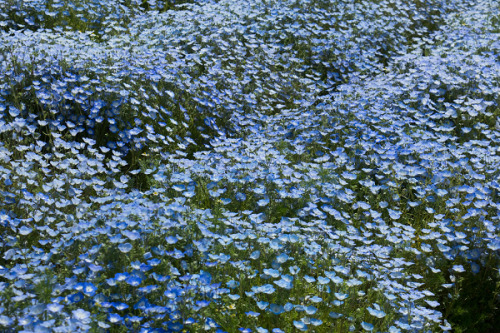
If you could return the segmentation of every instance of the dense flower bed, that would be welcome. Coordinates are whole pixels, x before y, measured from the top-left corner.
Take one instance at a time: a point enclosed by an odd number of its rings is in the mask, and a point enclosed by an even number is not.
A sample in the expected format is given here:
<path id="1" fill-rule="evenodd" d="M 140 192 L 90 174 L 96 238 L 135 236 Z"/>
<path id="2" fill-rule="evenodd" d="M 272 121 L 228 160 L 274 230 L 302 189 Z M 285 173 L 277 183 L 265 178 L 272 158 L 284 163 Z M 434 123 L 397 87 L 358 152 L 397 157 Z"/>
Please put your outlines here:
<path id="1" fill-rule="evenodd" d="M 204 332 L 411 332 L 466 331 L 491 332 L 500 326 L 500 19 L 496 0 L 384 0 L 352 1 L 336 0 L 232 1 L 44 0 L 30 1 L 0 0 L 0 330 L 26 332 Z"/>

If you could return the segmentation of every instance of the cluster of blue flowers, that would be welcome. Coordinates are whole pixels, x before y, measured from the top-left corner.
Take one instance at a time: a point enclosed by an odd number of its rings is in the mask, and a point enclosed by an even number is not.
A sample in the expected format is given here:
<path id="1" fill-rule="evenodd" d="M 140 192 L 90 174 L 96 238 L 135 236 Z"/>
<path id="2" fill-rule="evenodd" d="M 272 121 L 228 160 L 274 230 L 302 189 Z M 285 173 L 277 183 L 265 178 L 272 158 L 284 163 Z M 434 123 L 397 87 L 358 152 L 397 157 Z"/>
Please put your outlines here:
<path id="1" fill-rule="evenodd" d="M 26 332 L 293 332 L 343 332 L 350 331 L 419 332 L 450 331 L 462 292 L 476 281 L 494 298 L 500 275 L 500 39 L 499 3 L 491 0 L 363 1 L 292 0 L 234 1 L 124 1 L 0 0 L 0 330 Z M 495 320 L 494 306 L 485 313 L 484 320 Z"/>

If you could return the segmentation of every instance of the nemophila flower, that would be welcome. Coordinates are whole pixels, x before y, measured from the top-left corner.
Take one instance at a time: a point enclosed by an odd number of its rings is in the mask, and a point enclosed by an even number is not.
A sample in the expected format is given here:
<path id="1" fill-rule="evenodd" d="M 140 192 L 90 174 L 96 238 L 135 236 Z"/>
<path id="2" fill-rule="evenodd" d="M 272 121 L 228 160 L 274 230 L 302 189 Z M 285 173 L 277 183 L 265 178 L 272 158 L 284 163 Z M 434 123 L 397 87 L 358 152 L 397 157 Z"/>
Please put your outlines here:
<path id="1" fill-rule="evenodd" d="M 340 293 L 334 293 L 335 297 L 339 300 L 342 301 L 346 299 L 346 297 L 347 299 L 349 295 L 348 294 Z"/>
<path id="2" fill-rule="evenodd" d="M 326 277 L 318 276 L 318 283 L 322 285 L 327 284 L 330 282 L 330 279 Z"/>
<path id="3" fill-rule="evenodd" d="M 222 198 L 220 199 L 223 205 L 226 205 L 232 202 L 233 201 L 229 198 Z"/>
<path id="4" fill-rule="evenodd" d="M 471 265 L 471 270 L 473 273 L 474 274 L 478 274 L 480 271 L 480 265 L 479 265 L 476 263 L 472 262 Z"/>
<path id="5" fill-rule="evenodd" d="M 463 266 L 461 265 L 454 265 L 452 268 L 453 271 L 458 273 L 465 272 L 465 270 Z"/>
<path id="6" fill-rule="evenodd" d="M 389 208 L 388 210 L 390 218 L 394 220 L 398 220 L 401 216 L 401 212 L 394 210 L 393 210 Z"/>
<path id="7" fill-rule="evenodd" d="M 279 250 L 283 248 L 284 246 L 280 241 L 279 239 L 274 239 L 269 243 L 269 247 L 274 250 Z"/>
<path id="8" fill-rule="evenodd" d="M 134 230 L 132 231 L 127 230 L 123 230 L 122 233 L 122 234 L 128 238 L 133 241 L 139 239 L 141 236 L 139 232 Z"/>
<path id="9" fill-rule="evenodd" d="M 236 200 L 241 201 L 245 201 L 246 199 L 246 195 L 244 193 L 240 192 L 237 192 L 235 196 Z"/>
<path id="10" fill-rule="evenodd" d="M 22 226 L 19 230 L 19 233 L 24 236 L 30 234 L 33 230 L 33 229 L 26 226 Z"/>
<path id="11" fill-rule="evenodd" d="M 329 315 L 331 318 L 336 319 L 343 317 L 343 314 L 338 313 L 334 312 L 330 312 Z"/>
<path id="12" fill-rule="evenodd" d="M 132 244 L 128 243 L 123 243 L 118 245 L 118 249 L 123 253 L 127 253 L 131 251 L 133 247 Z"/>
<path id="13" fill-rule="evenodd" d="M 270 304 L 269 310 L 273 313 L 273 314 L 278 315 L 284 312 L 285 310 L 283 306 L 276 304 Z"/>
<path id="14" fill-rule="evenodd" d="M 135 286 L 139 286 L 142 282 L 142 278 L 136 275 L 131 275 L 124 281 L 128 284 L 135 287 Z"/>
<path id="15" fill-rule="evenodd" d="M 89 296 L 91 297 L 95 295 L 97 288 L 96 286 L 91 283 L 83 283 L 82 285 L 81 283 L 81 288 L 77 288 L 77 290 L 82 291 L 84 295 Z"/>
<path id="16" fill-rule="evenodd" d="M 117 234 L 115 235 L 109 235 L 110 237 L 110 242 L 113 243 L 117 243 L 121 242 L 122 239 L 121 234 Z"/>
<path id="17" fill-rule="evenodd" d="M 211 318 L 206 318 L 205 323 L 205 328 L 209 329 L 212 328 L 218 328 L 220 325 L 217 324 L 216 321 Z"/>
<path id="18" fill-rule="evenodd" d="M 259 286 L 255 286 L 251 288 L 253 293 L 259 293 L 272 294 L 275 292 L 275 288 L 272 285 L 268 284 L 264 284 L 266 285 Z"/>
<path id="19" fill-rule="evenodd" d="M 378 308 L 377 308 L 378 306 L 377 305 L 375 309 L 374 309 L 370 307 L 367 307 L 368 313 L 369 311 L 370 315 L 374 316 L 378 318 L 382 318 L 386 316 L 386 313 Z"/>
<path id="20" fill-rule="evenodd" d="M 257 250 L 253 252 L 250 255 L 250 259 L 257 260 L 260 256 L 260 251 Z"/>
<path id="21" fill-rule="evenodd" d="M 119 315 L 115 313 L 110 313 L 108 316 L 108 321 L 113 324 L 121 323 L 123 320 L 123 318 Z"/>
<path id="22" fill-rule="evenodd" d="M 436 307 L 440 305 L 440 303 L 435 301 L 433 301 L 425 300 L 427 304 L 428 304 L 432 307 Z"/>
<path id="23" fill-rule="evenodd" d="M 320 297 L 318 296 L 314 296 L 309 299 L 309 300 L 314 303 L 319 303 L 323 301 L 324 300 Z"/>
<path id="24" fill-rule="evenodd" d="M 272 276 L 270 277 L 276 278 L 280 276 L 281 274 L 279 270 L 273 269 L 267 269 L 267 268 L 262 271 L 267 275 Z"/>
<path id="25" fill-rule="evenodd" d="M 283 278 L 274 282 L 275 284 L 284 289 L 285 289 L 289 290 L 293 288 L 293 284 L 291 280 L 289 279 Z"/>
<path id="26" fill-rule="evenodd" d="M 266 198 L 259 200 L 257 203 L 258 206 L 263 207 L 268 205 L 270 201 L 269 198 Z"/>
<path id="27" fill-rule="evenodd" d="M 136 323 L 140 323 L 144 318 L 145 317 L 135 316 L 128 316 L 127 319 L 131 322 Z"/>
<path id="28" fill-rule="evenodd" d="M 316 313 L 318 309 L 316 307 L 312 306 L 306 306 L 305 308 L 304 306 L 304 310 L 308 315 L 312 315 Z"/>
<path id="29" fill-rule="evenodd" d="M 73 294 L 67 297 L 67 298 L 70 303 L 77 303 L 81 301 L 84 297 L 82 293 L 81 292 L 77 292 L 79 293 Z"/>
<path id="30" fill-rule="evenodd" d="M 108 278 L 110 279 L 106 279 L 106 283 L 110 286 L 115 286 L 117 284 L 117 280 L 113 278 Z"/>
<path id="31" fill-rule="evenodd" d="M 320 319 L 314 318 L 310 318 L 310 320 L 309 320 L 311 325 L 315 326 L 319 326 L 323 324 L 323 321 Z"/>
<path id="32" fill-rule="evenodd" d="M 160 287 L 157 285 L 147 285 L 149 286 L 145 286 L 137 289 L 139 290 L 137 291 L 147 294 L 151 293 L 151 292 L 159 289 Z"/>
<path id="33" fill-rule="evenodd" d="M 226 284 L 228 288 L 233 289 L 239 286 L 241 284 L 237 281 L 233 280 L 229 281 Z"/>
<path id="34" fill-rule="evenodd" d="M 175 190 L 179 192 L 185 191 L 186 189 L 185 185 L 181 184 L 175 184 L 177 185 L 173 185 L 172 188 Z"/>
<path id="35" fill-rule="evenodd" d="M 245 312 L 246 315 L 250 317 L 257 317 L 261 314 L 260 313 L 252 311 L 248 311 L 250 312 Z"/>
<path id="36" fill-rule="evenodd" d="M 316 280 L 313 276 L 305 275 L 304 276 L 304 280 L 307 280 L 305 281 L 311 283 L 316 282 Z M 330 282 L 330 280 L 326 281 L 328 282 L 324 282 L 326 283 Z"/>
<path id="37" fill-rule="evenodd" d="M 177 243 L 178 240 L 177 237 L 170 235 L 166 237 L 166 240 L 168 244 L 173 244 Z"/>
<path id="38" fill-rule="evenodd" d="M 306 324 L 301 320 L 297 321 L 294 320 L 293 323 L 294 326 L 298 329 L 302 331 L 307 331 L 308 328 Z"/>
<path id="39" fill-rule="evenodd" d="M 300 272 L 301 268 L 295 265 L 296 266 L 290 266 L 289 268 L 290 274 L 295 275 L 296 275 Z"/>
<path id="40" fill-rule="evenodd" d="M 276 258 L 276 262 L 280 264 L 282 264 L 286 262 L 286 261 L 290 259 L 290 257 L 285 253 L 281 253 L 283 254 L 279 254 Z"/>
<path id="41" fill-rule="evenodd" d="M 64 307 L 64 305 L 56 303 L 52 303 L 47 305 L 47 310 L 51 312 L 56 313 L 60 312 Z"/>
<path id="42" fill-rule="evenodd" d="M 199 300 L 201 301 L 196 301 L 196 303 L 195 303 L 197 307 L 202 308 L 208 306 L 211 302 L 207 300 Z"/>
<path id="43" fill-rule="evenodd" d="M 500 239 L 494 239 L 490 241 L 487 246 L 489 250 L 495 251 L 500 250 Z"/>
<path id="44" fill-rule="evenodd" d="M 86 311 L 82 309 L 78 309 L 72 311 L 73 316 L 76 320 L 84 322 L 90 322 L 90 312 Z"/>
<path id="45" fill-rule="evenodd" d="M 13 319 L 9 317 L 4 315 L 0 315 L 0 325 L 4 326 L 2 327 L 7 327 L 12 325 L 14 323 L 14 319 Z"/>
<path id="46" fill-rule="evenodd" d="M 370 323 L 364 322 L 364 320 L 361 324 L 362 328 L 367 331 L 372 331 L 374 329 L 374 325 Z"/>
<path id="47" fill-rule="evenodd" d="M 129 277 L 129 273 L 116 273 L 115 276 L 115 280 L 118 281 L 124 281 Z"/>

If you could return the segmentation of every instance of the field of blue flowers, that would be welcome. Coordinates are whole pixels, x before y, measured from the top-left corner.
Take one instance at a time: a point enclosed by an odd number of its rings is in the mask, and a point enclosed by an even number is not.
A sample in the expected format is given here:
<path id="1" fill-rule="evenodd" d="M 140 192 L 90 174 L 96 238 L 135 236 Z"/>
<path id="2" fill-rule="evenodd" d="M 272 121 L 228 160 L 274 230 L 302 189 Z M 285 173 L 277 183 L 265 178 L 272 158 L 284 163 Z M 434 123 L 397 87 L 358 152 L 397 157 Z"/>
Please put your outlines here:
<path id="1" fill-rule="evenodd" d="M 499 332 L 500 319 L 500 4 L 491 0 L 0 0 L 0 332 L 252 332 L 263 333 L 326 332 Z"/>

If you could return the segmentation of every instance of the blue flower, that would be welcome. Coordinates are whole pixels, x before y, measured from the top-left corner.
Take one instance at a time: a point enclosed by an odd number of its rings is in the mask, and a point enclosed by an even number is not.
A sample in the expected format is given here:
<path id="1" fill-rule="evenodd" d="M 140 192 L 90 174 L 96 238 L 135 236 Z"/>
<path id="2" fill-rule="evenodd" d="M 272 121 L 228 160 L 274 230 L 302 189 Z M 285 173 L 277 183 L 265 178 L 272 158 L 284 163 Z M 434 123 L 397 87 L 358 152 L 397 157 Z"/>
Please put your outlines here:
<path id="1" fill-rule="evenodd" d="M 289 290 L 293 288 L 293 284 L 290 280 L 283 278 L 281 279 L 273 282 L 277 285 L 282 288 Z"/>
<path id="2" fill-rule="evenodd" d="M 299 267 L 295 265 L 296 266 L 290 266 L 289 268 L 290 274 L 295 275 L 299 273 L 301 269 L 299 268 L 301 267 Z"/>
<path id="3" fill-rule="evenodd" d="M 276 278 L 280 276 L 281 275 L 279 271 L 275 269 L 264 269 L 263 272 L 268 275 L 274 278 Z"/>
<path id="4" fill-rule="evenodd" d="M 261 207 L 267 206 L 268 205 L 270 201 L 269 198 L 264 198 L 266 199 L 262 199 L 257 202 L 257 205 Z"/>
<path id="5" fill-rule="evenodd" d="M 110 313 L 108 317 L 109 322 L 110 322 L 114 324 L 121 323 L 123 320 L 123 318 L 119 315 L 115 313 Z"/>
<path id="6" fill-rule="evenodd" d="M 250 255 L 250 259 L 256 260 L 257 259 L 260 257 L 260 251 L 257 250 L 257 251 L 252 252 Z"/>
<path id="7" fill-rule="evenodd" d="M 166 237 L 166 240 L 168 244 L 173 244 L 177 243 L 178 240 L 177 237 L 170 235 Z"/>
<path id="8" fill-rule="evenodd" d="M 248 311 L 250 312 L 245 312 L 246 315 L 252 317 L 257 317 L 261 314 L 253 311 Z"/>
<path id="9" fill-rule="evenodd" d="M 134 230 L 135 231 L 124 230 L 123 229 L 122 234 L 128 238 L 133 241 L 139 239 L 140 239 L 141 236 L 139 232 Z"/>
<path id="10" fill-rule="evenodd" d="M 119 250 L 123 253 L 127 253 L 131 251 L 129 250 L 132 250 L 132 244 L 128 243 L 123 243 L 119 245 L 118 246 Z"/>
<path id="11" fill-rule="evenodd" d="M 311 283 L 315 282 L 316 280 L 315 278 L 307 275 L 305 275 L 304 278 L 306 281 L 306 282 Z M 328 280 L 327 283 L 329 282 Z"/>
<path id="12" fill-rule="evenodd" d="M 255 286 L 251 288 L 254 293 L 260 293 L 271 294 L 275 292 L 275 290 L 273 286 L 269 284 L 265 284 L 267 285 L 257 286 Z"/>
<path id="13" fill-rule="evenodd" d="M 6 327 L 11 326 L 14 322 L 14 320 L 13 319 L 9 317 L 4 315 L 0 315 L 0 325 Z"/>
<path id="14" fill-rule="evenodd" d="M 293 323 L 294 326 L 298 329 L 302 331 L 307 331 L 308 328 L 306 324 L 301 320 L 297 321 L 294 320 Z"/>
<path id="15" fill-rule="evenodd" d="M 425 300 L 427 304 L 428 304 L 432 307 L 436 307 L 440 305 L 440 303 L 436 301 Z"/>
<path id="16" fill-rule="evenodd" d="M 140 276 L 132 275 L 131 275 L 124 281 L 128 284 L 132 286 L 139 286 L 142 282 L 142 278 L 138 277 Z"/>
<path id="17" fill-rule="evenodd" d="M 79 293 L 73 294 L 67 297 L 69 302 L 74 303 L 80 302 L 84 297 L 82 293 L 81 292 L 77 292 Z"/>
<path id="18" fill-rule="evenodd" d="M 62 304 L 54 303 L 52 303 L 47 305 L 47 310 L 51 311 L 49 312 L 57 313 L 61 311 L 64 307 Z"/>
<path id="19" fill-rule="evenodd" d="M 349 296 L 348 294 L 340 293 L 334 293 L 335 297 L 339 300 L 343 301 L 344 300 Z"/>
<path id="20" fill-rule="evenodd" d="M 378 318 L 382 318 L 386 316 L 386 313 L 383 311 L 379 309 L 374 309 L 370 307 L 367 308 L 367 309 L 369 313 L 373 316 L 377 317 Z"/>
<path id="21" fill-rule="evenodd" d="M 73 317 L 79 321 L 85 322 L 89 322 L 90 314 L 91 313 L 82 309 L 72 310 Z"/>
<path id="22" fill-rule="evenodd" d="M 314 326 L 319 326 L 323 324 L 323 321 L 319 319 L 314 318 L 310 318 L 310 324 Z"/>
<path id="23" fill-rule="evenodd" d="M 394 220 L 398 220 L 401 216 L 401 212 L 395 210 L 389 209 L 388 208 L 389 216 Z"/>
<path id="24" fill-rule="evenodd" d="M 279 255 L 278 255 L 276 259 L 276 262 L 280 264 L 284 263 L 291 258 L 287 255 L 288 254 L 283 253 Z"/>
<path id="25" fill-rule="evenodd" d="M 330 281 L 330 279 L 326 277 L 318 276 L 318 283 L 321 284 L 328 284 Z"/>
<path id="26" fill-rule="evenodd" d="M 318 309 L 316 307 L 312 306 L 306 306 L 305 308 L 304 306 L 304 310 L 308 315 L 312 315 L 316 313 Z"/>
<path id="27" fill-rule="evenodd" d="M 271 304 L 270 307 L 270 311 L 274 314 L 278 315 L 284 312 L 285 310 L 283 306 L 276 304 Z"/>
<path id="28" fill-rule="evenodd" d="M 337 319 L 343 317 L 343 314 L 338 313 L 334 312 L 330 312 L 329 315 L 332 318 Z"/>
<path id="29" fill-rule="evenodd" d="M 374 329 L 374 325 L 366 322 L 362 322 L 361 325 L 364 330 L 368 331 L 372 331 Z"/>
<path id="30" fill-rule="evenodd" d="M 452 270 L 459 273 L 464 272 L 465 272 L 465 270 L 463 266 L 461 265 L 454 265 L 452 268 Z"/>
<path id="31" fill-rule="evenodd" d="M 34 229 L 24 226 L 23 226 L 19 229 L 19 233 L 22 235 L 26 235 L 30 234 L 33 230 Z"/>
<path id="32" fill-rule="evenodd" d="M 319 303 L 323 300 L 322 298 L 317 296 L 314 296 L 310 298 L 310 302 L 311 301 L 314 303 Z"/>
<path id="33" fill-rule="evenodd" d="M 91 283 L 84 283 L 83 286 L 82 291 L 84 295 L 91 297 L 95 295 L 97 288 L 96 286 Z"/>
<path id="34" fill-rule="evenodd" d="M 121 311 L 129 308 L 129 306 L 127 304 L 119 302 L 113 302 L 112 304 L 117 310 Z"/>
<path id="35" fill-rule="evenodd" d="M 211 283 L 212 277 L 210 273 L 204 271 L 200 271 L 199 281 L 198 279 L 198 281 L 202 284 L 207 285 Z"/>
<path id="36" fill-rule="evenodd" d="M 201 301 L 196 301 L 196 306 L 200 308 L 202 308 L 208 306 L 211 302 L 207 300 L 199 300 Z"/>
<path id="37" fill-rule="evenodd" d="M 258 306 L 260 310 L 265 310 L 269 304 L 269 302 L 263 301 L 257 301 L 257 306 Z"/>

